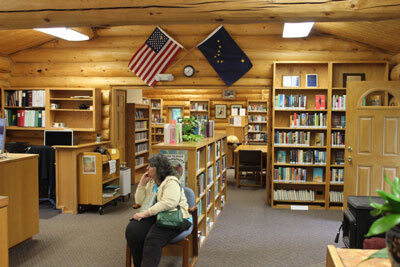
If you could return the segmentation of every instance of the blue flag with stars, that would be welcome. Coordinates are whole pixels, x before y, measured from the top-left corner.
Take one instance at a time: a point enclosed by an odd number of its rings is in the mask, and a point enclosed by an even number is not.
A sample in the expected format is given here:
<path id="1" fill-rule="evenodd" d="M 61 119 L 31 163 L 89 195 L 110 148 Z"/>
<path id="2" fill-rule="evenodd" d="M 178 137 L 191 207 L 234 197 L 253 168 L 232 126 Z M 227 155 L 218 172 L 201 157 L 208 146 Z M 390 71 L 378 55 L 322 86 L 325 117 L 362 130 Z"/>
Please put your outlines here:
<path id="1" fill-rule="evenodd" d="M 221 25 L 202 42 L 197 47 L 207 59 L 211 65 L 225 83 L 226 85 L 230 86 L 251 69 L 252 63 L 242 50 L 236 43 L 222 25 Z"/>

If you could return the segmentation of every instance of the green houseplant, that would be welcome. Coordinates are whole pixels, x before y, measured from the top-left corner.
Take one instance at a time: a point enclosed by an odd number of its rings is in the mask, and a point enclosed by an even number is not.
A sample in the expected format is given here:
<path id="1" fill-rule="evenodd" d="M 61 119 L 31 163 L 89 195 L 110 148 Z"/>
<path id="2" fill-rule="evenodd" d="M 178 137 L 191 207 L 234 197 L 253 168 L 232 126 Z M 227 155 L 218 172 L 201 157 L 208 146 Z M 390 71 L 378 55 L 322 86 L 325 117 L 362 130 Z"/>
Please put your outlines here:
<path id="1" fill-rule="evenodd" d="M 367 237 L 384 233 L 386 232 L 386 245 L 389 256 L 393 266 L 400 266 L 400 196 L 400 177 L 396 177 L 392 182 L 384 173 L 384 178 L 387 183 L 391 186 L 391 193 L 380 190 L 377 190 L 377 192 L 383 200 L 385 200 L 384 204 L 380 204 L 375 202 L 371 202 L 371 206 L 375 209 L 371 211 L 371 215 L 375 216 L 382 215 L 382 217 L 375 221 L 371 226 L 366 236 Z"/>
<path id="2" fill-rule="evenodd" d="M 181 119 L 182 125 L 182 140 L 185 141 L 193 141 L 197 142 L 200 138 L 204 138 L 203 137 L 202 135 L 195 134 L 196 129 L 199 127 L 201 127 L 201 125 L 193 116 L 189 118 L 183 118 Z"/>

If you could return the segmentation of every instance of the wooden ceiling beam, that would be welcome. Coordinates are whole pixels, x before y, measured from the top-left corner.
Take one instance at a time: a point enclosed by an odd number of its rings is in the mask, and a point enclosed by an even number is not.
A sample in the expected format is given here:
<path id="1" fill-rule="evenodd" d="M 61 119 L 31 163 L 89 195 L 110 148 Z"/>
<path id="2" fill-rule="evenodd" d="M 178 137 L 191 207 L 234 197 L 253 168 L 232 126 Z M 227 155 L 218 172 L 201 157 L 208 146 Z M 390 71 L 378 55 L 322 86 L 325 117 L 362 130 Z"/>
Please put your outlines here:
<path id="1" fill-rule="evenodd" d="M 397 19 L 400 12 L 400 0 L 296 0 L 292 1 L 284 0 L 247 0 L 237 1 L 217 0 L 213 1 L 195 0 L 191 1 L 185 0 L 158 1 L 154 0 L 110 0 L 70 0 L 67 4 L 61 1 L 47 0 L 19 0 L 17 1 L 1 1 L 0 20 L 0 29 L 24 29 L 36 27 L 55 27 L 59 26 L 76 27 L 92 27 L 130 25 L 169 24 L 227 23 L 237 23 L 244 24 L 249 23 L 314 21 L 319 22 L 354 21 L 375 21 L 393 19 Z"/>

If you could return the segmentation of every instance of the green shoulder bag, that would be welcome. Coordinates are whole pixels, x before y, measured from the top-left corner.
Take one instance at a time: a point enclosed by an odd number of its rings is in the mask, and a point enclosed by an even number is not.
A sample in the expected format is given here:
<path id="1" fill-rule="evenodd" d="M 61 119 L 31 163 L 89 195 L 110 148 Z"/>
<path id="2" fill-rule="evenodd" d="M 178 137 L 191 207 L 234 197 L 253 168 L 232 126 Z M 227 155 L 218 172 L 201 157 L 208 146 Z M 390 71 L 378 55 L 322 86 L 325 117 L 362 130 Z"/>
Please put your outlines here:
<path id="1" fill-rule="evenodd" d="M 181 196 L 177 207 L 171 210 L 163 211 L 158 213 L 157 216 L 156 221 L 156 225 L 161 228 L 176 229 L 178 230 L 182 228 L 183 218 L 182 213 L 180 208 L 180 204 Z M 182 188 L 180 184 L 179 183 L 181 192 Z"/>

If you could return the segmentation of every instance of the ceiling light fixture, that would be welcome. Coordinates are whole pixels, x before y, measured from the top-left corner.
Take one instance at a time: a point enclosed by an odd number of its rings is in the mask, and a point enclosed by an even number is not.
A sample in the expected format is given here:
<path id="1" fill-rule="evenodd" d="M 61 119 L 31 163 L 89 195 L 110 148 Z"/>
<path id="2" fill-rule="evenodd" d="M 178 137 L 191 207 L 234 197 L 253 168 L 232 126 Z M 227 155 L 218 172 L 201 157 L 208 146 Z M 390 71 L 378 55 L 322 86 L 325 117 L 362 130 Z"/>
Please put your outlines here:
<path id="1" fill-rule="evenodd" d="M 300 23 L 285 23 L 282 37 L 285 38 L 297 38 L 306 37 L 308 36 L 310 31 L 313 26 L 314 22 L 304 22 Z"/>
<path id="2" fill-rule="evenodd" d="M 64 39 L 70 41 L 82 41 L 89 40 L 88 36 L 76 31 L 69 28 L 63 27 L 58 27 L 56 28 L 35 28 L 33 29 L 47 34 L 48 34 Z"/>

